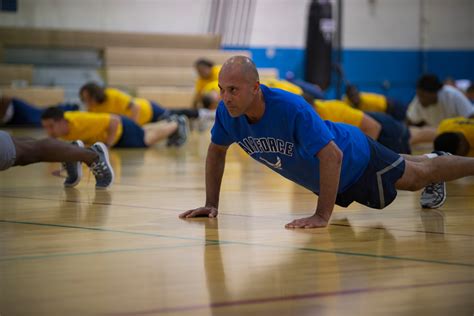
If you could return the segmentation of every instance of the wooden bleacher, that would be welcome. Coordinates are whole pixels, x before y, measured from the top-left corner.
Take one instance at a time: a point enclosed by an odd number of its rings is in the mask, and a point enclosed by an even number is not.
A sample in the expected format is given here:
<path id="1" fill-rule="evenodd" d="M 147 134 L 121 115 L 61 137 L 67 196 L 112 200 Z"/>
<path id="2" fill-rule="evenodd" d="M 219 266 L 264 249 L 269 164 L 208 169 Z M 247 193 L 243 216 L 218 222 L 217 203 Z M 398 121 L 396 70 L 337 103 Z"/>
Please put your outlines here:
<path id="1" fill-rule="evenodd" d="M 113 46 L 124 47 L 182 48 L 193 49 L 219 49 L 221 39 L 219 35 L 203 34 L 205 35 L 187 35 L 148 33 L 116 32 L 82 31 L 49 29 L 6 27 L 0 27 L 0 45 L 7 47 L 34 47 L 79 48 L 89 48 L 102 49 Z"/>
<path id="2" fill-rule="evenodd" d="M 194 69 L 190 67 L 125 67 L 109 67 L 105 69 L 105 76 L 107 85 L 125 88 L 135 88 L 141 86 L 163 86 L 188 87 L 193 86 L 196 76 Z"/>
<path id="3" fill-rule="evenodd" d="M 99 70 L 103 75 L 106 85 L 116 87 L 135 95 L 153 100 L 167 107 L 185 107 L 191 105 L 194 92 L 194 84 L 197 76 L 193 67 L 194 62 L 200 58 L 207 58 L 220 65 L 232 55 L 245 55 L 251 57 L 250 51 L 230 51 L 220 50 L 220 35 L 187 35 L 84 31 L 26 28 L 0 27 L 0 59 L 3 48 L 54 49 L 64 48 L 69 49 L 92 49 L 100 52 L 103 59 L 103 68 Z M 10 85 L 15 80 L 21 80 L 31 85 L 33 74 L 33 67 L 26 65 L 6 65 L 0 68 L 0 73 L 5 73 L 8 69 L 9 75 L 0 76 L 0 85 Z M 47 98 L 38 88 L 31 88 L 30 92 L 23 91 L 19 96 L 36 105 L 49 105 L 64 101 L 64 89 L 61 94 L 53 93 L 51 98 Z M 258 69 L 262 78 L 278 78 L 278 72 L 274 69 Z M 47 90 L 50 94 L 54 90 Z"/>
<path id="4" fill-rule="evenodd" d="M 63 88 L 57 87 L 45 87 L 33 86 L 31 87 L 20 88 L 4 87 L 0 87 L 0 93 L 5 96 L 14 97 L 22 99 L 31 104 L 38 107 L 45 107 L 55 105 L 64 102 L 65 96 Z"/>
<path id="5" fill-rule="evenodd" d="M 0 64 L 0 85 L 11 85 L 15 83 L 15 81 L 20 81 L 26 84 L 31 84 L 33 77 L 33 65 L 5 64 Z"/>
<path id="6" fill-rule="evenodd" d="M 154 101 L 167 108 L 185 108 L 191 106 L 194 95 L 194 85 L 189 86 L 182 86 L 178 87 L 172 86 L 137 86 L 135 89 L 135 94 L 136 96 Z M 259 74 L 261 78 L 278 78 L 278 71 L 273 68 L 262 68 L 257 70 L 259 70 Z"/>
<path id="7" fill-rule="evenodd" d="M 158 103 L 163 106 L 167 108 L 185 108 L 190 107 L 193 99 L 194 93 L 194 89 L 189 87 L 138 87 L 136 90 L 136 96 L 150 100 Z"/>
<path id="8" fill-rule="evenodd" d="M 122 66 L 142 66 L 165 67 L 192 67 L 197 59 L 201 58 L 205 58 L 210 60 L 217 64 L 223 64 L 229 57 L 236 55 L 241 55 L 250 56 L 250 51 L 227 51 L 203 49 L 167 49 L 145 48 L 119 47 L 106 47 L 104 54 L 105 67 Z"/>

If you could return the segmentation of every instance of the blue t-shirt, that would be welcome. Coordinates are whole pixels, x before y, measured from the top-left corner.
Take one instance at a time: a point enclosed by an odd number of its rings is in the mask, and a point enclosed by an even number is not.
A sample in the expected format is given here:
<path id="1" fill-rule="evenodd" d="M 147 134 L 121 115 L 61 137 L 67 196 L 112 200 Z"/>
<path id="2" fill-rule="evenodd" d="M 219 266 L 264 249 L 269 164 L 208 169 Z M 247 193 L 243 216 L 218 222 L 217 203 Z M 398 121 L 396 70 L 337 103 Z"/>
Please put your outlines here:
<path id="1" fill-rule="evenodd" d="M 265 102 L 265 111 L 263 116 L 258 122 L 250 124 L 245 114 L 234 119 L 230 116 L 222 100 L 217 108 L 215 124 L 212 129 L 212 142 L 218 145 L 227 146 L 235 142 L 254 159 L 266 165 L 286 178 L 316 193 L 320 191 L 319 159 L 315 155 L 332 140 L 334 141 L 343 153 L 343 159 L 338 193 L 343 192 L 356 182 L 364 172 L 370 158 L 370 149 L 366 137 L 358 128 L 345 124 L 323 121 L 307 102 L 300 96 L 278 89 L 269 88 L 261 84 L 261 88 Z"/>

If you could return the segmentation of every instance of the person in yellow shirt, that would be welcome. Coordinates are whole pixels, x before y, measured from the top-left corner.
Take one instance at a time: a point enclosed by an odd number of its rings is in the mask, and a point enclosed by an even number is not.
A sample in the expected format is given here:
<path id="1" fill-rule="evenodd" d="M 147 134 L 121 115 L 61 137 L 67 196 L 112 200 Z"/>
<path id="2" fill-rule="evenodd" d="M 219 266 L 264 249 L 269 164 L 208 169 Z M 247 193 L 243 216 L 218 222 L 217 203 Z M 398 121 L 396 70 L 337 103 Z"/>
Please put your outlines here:
<path id="1" fill-rule="evenodd" d="M 343 98 L 343 101 L 353 107 L 366 112 L 378 112 L 385 113 L 392 116 L 396 119 L 401 121 L 405 120 L 406 116 L 407 106 L 405 106 L 399 102 L 388 98 L 383 95 L 377 94 L 376 93 L 360 92 L 359 91 L 356 86 L 350 84 L 346 86 L 346 94 Z"/>
<path id="2" fill-rule="evenodd" d="M 55 106 L 47 109 L 42 115 L 42 125 L 50 137 L 66 140 L 71 140 L 80 139 L 87 144 L 92 144 L 98 142 L 103 142 L 109 147 L 136 148 L 145 148 L 165 139 L 177 138 L 172 143 L 172 145 L 180 146 L 185 143 L 188 131 L 181 129 L 177 121 L 164 121 L 145 125 L 143 128 L 138 125 L 126 117 L 107 113 L 73 112 L 65 112 Z"/>
<path id="3" fill-rule="evenodd" d="M 461 156 L 467 156 L 474 157 L 474 119 L 459 117 L 455 118 L 445 119 L 440 124 L 437 131 L 438 135 L 434 141 L 434 149 L 437 151 L 442 151 Z"/>
<path id="4" fill-rule="evenodd" d="M 110 113 L 125 116 L 129 118 L 141 126 L 152 122 L 156 122 L 162 119 L 169 117 L 170 113 L 155 102 L 142 98 L 135 98 L 124 92 L 114 88 L 105 88 L 93 82 L 90 82 L 81 87 L 79 94 L 81 101 L 86 105 L 88 112 L 103 113 Z"/>
<path id="5" fill-rule="evenodd" d="M 195 94 L 193 100 L 192 107 L 196 109 L 201 102 L 202 104 L 202 98 L 203 96 L 202 91 L 206 85 L 214 81 L 218 81 L 218 76 L 222 65 L 216 65 L 211 61 L 202 57 L 195 62 L 194 66 L 198 75 L 198 78 L 195 84 Z"/>
<path id="6" fill-rule="evenodd" d="M 339 100 L 317 100 L 309 99 L 310 103 L 312 102 L 314 108 L 322 119 L 340 123 L 344 123 L 358 127 L 363 133 L 394 151 L 398 153 L 410 153 L 411 151 L 409 143 L 410 135 L 408 128 L 404 125 L 386 114 L 374 112 L 365 112 L 351 107 L 344 102 Z"/>
<path id="7" fill-rule="evenodd" d="M 271 78 L 266 78 L 268 79 L 263 79 L 262 78 L 261 83 L 268 87 L 272 88 L 276 88 L 302 96 L 304 92 L 303 91 L 300 87 L 286 80 L 283 80 Z"/>

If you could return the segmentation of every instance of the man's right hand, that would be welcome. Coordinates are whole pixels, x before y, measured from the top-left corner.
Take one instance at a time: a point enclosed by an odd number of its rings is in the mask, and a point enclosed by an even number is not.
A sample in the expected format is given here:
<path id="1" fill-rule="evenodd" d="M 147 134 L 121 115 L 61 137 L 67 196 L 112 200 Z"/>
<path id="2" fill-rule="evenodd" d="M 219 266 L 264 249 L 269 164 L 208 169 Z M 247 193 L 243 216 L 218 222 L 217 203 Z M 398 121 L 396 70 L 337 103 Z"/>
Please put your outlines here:
<path id="1" fill-rule="evenodd" d="M 213 218 L 217 217 L 218 213 L 218 212 L 217 208 L 213 207 L 202 207 L 190 210 L 189 210 L 179 215 L 180 218 L 184 218 L 205 217 Z"/>

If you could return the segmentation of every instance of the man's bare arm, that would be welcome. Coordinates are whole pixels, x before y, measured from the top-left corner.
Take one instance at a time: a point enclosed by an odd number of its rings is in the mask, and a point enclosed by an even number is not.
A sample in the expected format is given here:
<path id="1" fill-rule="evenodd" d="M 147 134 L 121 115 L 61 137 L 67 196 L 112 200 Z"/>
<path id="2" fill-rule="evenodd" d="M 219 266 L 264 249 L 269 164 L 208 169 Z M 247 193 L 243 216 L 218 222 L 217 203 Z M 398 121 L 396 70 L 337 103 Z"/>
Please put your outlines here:
<path id="1" fill-rule="evenodd" d="M 209 146 L 206 161 L 206 201 L 205 206 L 187 211 L 179 215 L 180 218 L 189 218 L 202 216 L 215 217 L 217 216 L 218 212 L 220 189 L 225 166 L 225 160 L 228 146 L 222 146 L 211 143 Z"/>
<path id="2" fill-rule="evenodd" d="M 343 154 L 334 142 L 331 142 L 318 152 L 317 156 L 320 161 L 320 189 L 318 203 L 315 214 L 309 217 L 295 220 L 286 225 L 287 228 L 318 228 L 327 226 L 333 211 L 338 190 Z"/>

